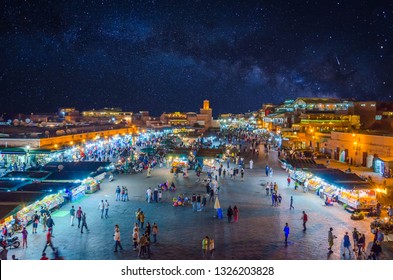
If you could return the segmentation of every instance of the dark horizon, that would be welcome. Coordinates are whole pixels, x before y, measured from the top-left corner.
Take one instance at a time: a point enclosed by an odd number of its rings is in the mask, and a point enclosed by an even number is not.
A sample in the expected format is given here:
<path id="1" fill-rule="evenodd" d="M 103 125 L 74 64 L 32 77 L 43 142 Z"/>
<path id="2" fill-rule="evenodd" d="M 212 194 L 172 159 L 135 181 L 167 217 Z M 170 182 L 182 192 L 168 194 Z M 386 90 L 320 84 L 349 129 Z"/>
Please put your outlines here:
<path id="1" fill-rule="evenodd" d="M 0 22 L 0 85 L 2 92 L 0 111 L 9 113 L 54 112 L 60 107 L 75 107 L 81 110 L 117 106 L 127 111 L 147 110 L 154 116 L 173 111 L 198 111 L 204 98 L 209 100 L 215 116 L 221 113 L 241 113 L 259 109 L 263 103 L 278 103 L 298 97 L 323 97 L 354 98 L 361 100 L 392 101 L 393 69 L 393 54 L 391 44 L 393 37 L 393 3 L 389 1 L 292 1 L 248 1 L 244 3 L 237 1 L 82 1 L 27 1 L 21 2 L 6 0 Z"/>

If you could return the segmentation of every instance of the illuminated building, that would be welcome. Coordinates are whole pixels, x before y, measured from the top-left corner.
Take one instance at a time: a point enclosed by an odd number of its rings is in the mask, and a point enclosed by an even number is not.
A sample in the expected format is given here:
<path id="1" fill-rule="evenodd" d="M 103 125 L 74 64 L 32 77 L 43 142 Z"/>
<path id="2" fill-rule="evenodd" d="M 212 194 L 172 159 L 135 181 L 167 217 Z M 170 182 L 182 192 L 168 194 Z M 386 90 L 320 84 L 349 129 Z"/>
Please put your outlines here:
<path id="1" fill-rule="evenodd" d="M 163 124 L 167 124 L 173 126 L 200 126 L 206 129 L 214 126 L 214 122 L 212 116 L 212 110 L 208 100 L 203 100 L 203 106 L 200 110 L 200 113 L 198 114 L 194 112 L 181 112 L 163 113 L 160 117 L 160 119 Z"/>
<path id="2" fill-rule="evenodd" d="M 132 118 L 133 114 L 132 112 L 123 112 L 121 108 L 103 108 L 105 109 L 85 111 L 82 112 L 83 120 L 84 121 L 90 122 L 105 123 L 114 123 L 125 122 L 129 124 L 132 122 Z"/>

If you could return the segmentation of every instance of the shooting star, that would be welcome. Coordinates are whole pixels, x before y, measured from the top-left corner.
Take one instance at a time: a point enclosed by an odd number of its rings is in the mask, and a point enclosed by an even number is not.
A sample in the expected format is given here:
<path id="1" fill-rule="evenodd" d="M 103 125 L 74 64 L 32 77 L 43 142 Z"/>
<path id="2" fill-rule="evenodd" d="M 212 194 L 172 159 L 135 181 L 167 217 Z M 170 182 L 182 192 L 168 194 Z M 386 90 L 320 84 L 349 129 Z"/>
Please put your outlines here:
<path id="1" fill-rule="evenodd" d="M 340 66 L 341 65 L 339 60 L 337 56 L 338 55 L 335 56 L 338 66 Z"/>

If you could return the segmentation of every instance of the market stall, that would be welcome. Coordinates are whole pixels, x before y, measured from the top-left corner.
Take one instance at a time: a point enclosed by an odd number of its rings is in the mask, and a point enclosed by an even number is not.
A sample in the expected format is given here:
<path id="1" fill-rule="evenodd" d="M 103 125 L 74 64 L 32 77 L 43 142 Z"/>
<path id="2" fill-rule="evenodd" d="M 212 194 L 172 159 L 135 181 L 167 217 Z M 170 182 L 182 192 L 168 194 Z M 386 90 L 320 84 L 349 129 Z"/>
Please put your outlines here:
<path id="1" fill-rule="evenodd" d="M 70 201 L 73 202 L 84 196 L 86 192 L 86 185 L 82 185 L 84 184 L 80 185 L 79 186 L 67 191 L 68 196 Z"/>
<path id="2" fill-rule="evenodd" d="M 20 218 L 26 218 L 24 217 L 30 218 L 33 213 L 41 209 L 41 206 L 49 211 L 51 211 L 56 208 L 60 207 L 64 202 L 64 198 L 62 193 L 59 193 L 55 194 L 51 194 L 46 196 L 41 200 L 27 207 L 26 207 L 17 213 L 17 217 Z"/>
<path id="3" fill-rule="evenodd" d="M 99 190 L 100 190 L 100 185 L 98 181 L 92 178 L 88 178 L 83 181 L 82 180 L 82 185 L 85 186 L 85 193 L 86 193 L 90 194 L 95 192 Z"/>
<path id="4" fill-rule="evenodd" d="M 366 185 L 364 190 L 358 185 L 350 189 L 344 188 L 341 189 L 341 192 L 338 198 L 339 201 L 355 209 L 369 209 L 376 206 L 378 202 L 377 201 L 376 194 L 375 190 L 367 188 L 370 186 Z"/>
<path id="5" fill-rule="evenodd" d="M 183 173 L 187 172 L 188 166 L 188 160 L 179 158 L 177 158 L 173 160 L 171 164 L 171 173 Z"/>
<path id="6" fill-rule="evenodd" d="M 210 158 L 205 158 L 203 159 L 202 172 L 208 172 L 212 173 L 214 171 L 215 167 L 215 160 Z"/>
<path id="7" fill-rule="evenodd" d="M 53 182 L 34 182 L 36 183 L 31 183 L 18 188 L 18 191 L 32 192 L 53 193 L 59 193 L 68 201 L 74 201 L 79 198 L 80 198 L 83 193 L 84 196 L 84 192 L 78 191 L 77 188 L 82 189 L 82 188 L 86 189 L 85 185 L 81 188 L 81 183 L 75 183 Z"/>
<path id="8" fill-rule="evenodd" d="M 342 203 L 346 207 L 350 207 L 357 210 L 369 209 L 377 205 L 376 193 L 371 184 L 363 180 L 355 174 L 347 173 L 337 169 L 314 169 L 306 172 L 302 171 L 295 171 L 300 180 L 305 179 L 305 183 L 307 186 L 308 190 L 316 191 L 319 196 L 327 201 L 338 202 Z"/>
<path id="9" fill-rule="evenodd" d="M 57 208 L 61 206 L 64 202 L 64 198 L 62 193 L 51 194 L 49 195 L 42 193 L 25 194 L 24 192 L 15 192 L 13 193 L 6 193 L 11 195 L 15 194 L 15 197 L 20 196 L 23 202 L 19 207 L 17 207 L 15 211 L 11 212 L 11 215 L 4 219 L 6 221 L 10 221 L 15 219 L 19 220 L 22 224 L 27 225 L 30 221 L 33 214 L 38 211 L 43 207 L 49 211 L 52 211 Z M 38 198 L 33 203 L 32 199 L 34 198 Z"/>

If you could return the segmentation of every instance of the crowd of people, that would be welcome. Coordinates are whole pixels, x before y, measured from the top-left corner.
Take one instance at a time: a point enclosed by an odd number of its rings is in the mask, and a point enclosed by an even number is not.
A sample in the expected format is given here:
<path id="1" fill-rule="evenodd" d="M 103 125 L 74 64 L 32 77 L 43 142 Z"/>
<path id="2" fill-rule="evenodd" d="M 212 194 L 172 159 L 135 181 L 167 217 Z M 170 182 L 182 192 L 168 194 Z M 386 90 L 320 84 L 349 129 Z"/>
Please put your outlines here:
<path id="1" fill-rule="evenodd" d="M 259 151 L 267 155 L 275 148 L 275 143 L 270 143 L 263 133 L 254 133 L 248 130 L 236 129 L 229 131 L 225 131 L 220 134 L 220 144 L 230 144 L 232 148 L 225 155 L 221 160 L 217 160 L 206 172 L 202 172 L 201 167 L 195 164 L 195 174 L 198 182 L 205 185 L 206 189 L 205 193 L 193 190 L 190 200 L 193 212 L 205 212 L 210 204 L 215 202 L 217 198 L 224 198 L 226 203 L 226 215 L 228 223 L 235 224 L 239 222 L 239 208 L 244 211 L 240 202 L 234 197 L 227 197 L 221 188 L 233 186 L 239 176 L 243 182 L 249 169 L 254 169 L 254 159 L 258 164 L 262 157 L 258 159 Z M 71 157 L 67 154 L 58 160 L 75 160 L 115 161 L 134 152 L 130 138 L 120 136 L 118 140 L 86 145 L 84 148 L 74 150 Z M 135 213 L 135 221 L 132 231 L 132 249 L 137 253 L 136 258 L 151 258 L 153 245 L 157 243 L 158 227 L 156 223 L 151 224 L 146 218 L 146 213 L 139 208 Z M 272 166 L 266 163 L 265 168 L 260 168 L 262 172 L 261 177 L 267 177 L 269 181 L 265 184 L 266 198 L 271 199 L 272 211 L 283 211 L 279 208 L 284 200 L 285 205 L 289 202 L 289 210 L 294 212 L 294 201 L 293 196 L 283 197 L 292 190 L 279 190 L 278 177 L 274 174 Z M 32 218 L 32 234 L 38 234 L 37 229 L 40 223 L 46 233 L 45 243 L 41 259 L 48 259 L 46 253 L 47 247 L 51 248 L 55 256 L 59 257 L 58 248 L 54 246 L 53 237 L 53 231 L 55 224 L 50 214 L 44 211 L 43 213 L 36 213 Z M 360 234 L 355 228 L 351 240 L 347 231 L 343 238 L 343 259 L 365 254 L 366 246 L 365 234 Z M 107 199 L 101 199 L 98 203 L 98 208 L 101 219 L 105 220 L 109 218 L 109 203 L 129 201 L 128 191 L 127 187 L 118 185 L 114 191 L 115 197 L 114 202 Z M 72 205 L 69 212 L 70 218 L 70 226 L 74 226 L 75 218 L 77 218 L 78 231 L 82 234 L 89 231 L 86 214 L 79 205 L 77 209 Z M 165 158 L 145 155 L 137 160 L 147 172 L 147 177 L 155 176 L 153 172 L 155 166 L 160 163 L 165 163 Z M 148 207 L 155 207 L 153 203 L 161 202 L 163 188 L 161 185 L 157 187 L 150 187 L 146 189 L 145 197 Z M 213 259 L 215 254 L 215 247 L 214 238 L 206 236 L 202 241 L 202 259 Z M 383 232 L 376 232 L 370 252 L 367 256 L 373 259 L 380 259 Z M 114 252 L 130 249 L 123 246 L 118 222 L 113 230 Z M 136 145 L 140 147 L 156 146 L 165 138 L 159 137 L 138 139 Z M 335 237 L 332 226 L 327 235 L 328 254 L 332 254 L 335 247 Z M 286 222 L 283 230 L 285 246 L 291 245 L 291 235 L 290 222 Z M 300 208 L 303 231 L 307 232 L 308 214 L 299 207 Z M 22 232 L 22 248 L 27 248 L 28 232 L 26 226 Z M 202 140 L 191 146 L 195 149 L 206 146 Z M 167 183 L 167 190 L 171 187 L 176 190 L 175 182 L 179 178 L 174 178 L 171 184 Z M 288 186 L 292 185 L 289 175 L 287 179 Z M 241 182 L 237 182 L 236 187 L 243 186 Z M 250 159 L 249 166 L 246 166 L 246 159 Z M 265 203 L 265 196 L 263 195 L 261 203 Z M 201 180 L 201 176 L 206 173 L 206 178 Z M 215 236 L 217 240 L 221 236 Z M 122 228 L 123 234 L 126 229 Z"/>

